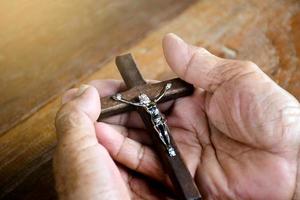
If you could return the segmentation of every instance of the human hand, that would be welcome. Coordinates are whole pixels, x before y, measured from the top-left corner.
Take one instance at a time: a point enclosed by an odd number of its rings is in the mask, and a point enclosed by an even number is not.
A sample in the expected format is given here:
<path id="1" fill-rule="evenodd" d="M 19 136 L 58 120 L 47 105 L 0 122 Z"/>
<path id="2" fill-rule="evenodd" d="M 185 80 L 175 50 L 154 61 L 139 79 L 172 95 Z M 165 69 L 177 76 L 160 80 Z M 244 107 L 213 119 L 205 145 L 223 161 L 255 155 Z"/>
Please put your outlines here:
<path id="1" fill-rule="evenodd" d="M 180 77 L 196 87 L 195 93 L 189 97 L 182 98 L 170 103 L 163 104 L 161 109 L 168 110 L 167 120 L 173 137 L 184 159 L 186 164 L 205 199 L 285 199 L 298 198 L 297 176 L 300 126 L 300 107 L 297 100 L 277 85 L 269 78 L 254 64 L 249 62 L 221 59 L 200 48 L 188 45 L 174 35 L 167 35 L 163 41 L 164 50 L 167 61 L 171 68 Z M 128 198 L 163 199 L 163 191 L 156 191 L 148 180 L 137 176 L 127 168 L 163 183 L 170 188 L 170 183 L 166 177 L 156 156 L 151 147 L 151 141 L 144 129 L 141 121 L 136 113 L 124 114 L 107 119 L 105 122 L 95 123 L 100 110 L 99 97 L 97 91 L 104 97 L 123 89 L 119 81 L 96 81 L 92 83 L 97 89 L 90 87 L 79 96 L 75 97 L 76 88 L 66 93 L 65 99 L 66 103 L 58 113 L 56 123 L 59 140 L 54 162 L 55 175 L 59 196 L 74 199 L 124 199 Z M 116 165 L 112 159 L 124 166 Z"/>

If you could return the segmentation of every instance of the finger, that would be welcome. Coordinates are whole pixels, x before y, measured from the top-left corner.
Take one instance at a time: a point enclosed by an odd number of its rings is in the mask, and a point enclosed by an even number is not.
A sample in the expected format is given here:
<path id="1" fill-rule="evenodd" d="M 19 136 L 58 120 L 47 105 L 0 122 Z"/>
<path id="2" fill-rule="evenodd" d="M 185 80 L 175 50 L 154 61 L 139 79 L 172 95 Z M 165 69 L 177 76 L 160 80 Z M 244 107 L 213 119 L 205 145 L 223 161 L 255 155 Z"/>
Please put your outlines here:
<path id="1" fill-rule="evenodd" d="M 62 104 L 63 104 L 70 101 L 76 97 L 79 89 L 77 88 L 73 88 L 71 89 L 67 91 L 66 91 L 62 97 Z"/>
<path id="2" fill-rule="evenodd" d="M 119 125 L 128 127 L 129 128 L 141 128 L 139 129 L 145 128 L 144 124 L 138 113 L 134 111 L 130 112 L 128 112 L 117 115 L 112 116 L 101 120 L 103 122 L 115 125 Z"/>
<path id="3" fill-rule="evenodd" d="M 185 42 L 180 38 L 174 34 L 169 34 L 164 37 L 163 42 L 163 47 L 165 56 L 167 61 L 169 65 L 176 74 L 186 81 L 190 83 L 195 85 L 196 87 L 200 87 L 210 92 L 214 92 L 217 88 L 225 82 L 235 77 L 254 72 L 263 73 L 254 63 L 243 61 L 236 61 L 224 59 L 215 56 L 207 51 L 206 49 L 190 45 Z M 236 64 L 241 62 L 245 63 L 242 65 Z"/>
<path id="4" fill-rule="evenodd" d="M 67 91 L 67 94 L 64 96 L 69 96 L 64 100 L 70 100 L 65 102 L 65 103 L 57 113 L 55 122 L 58 141 L 57 150 L 58 157 L 64 157 L 66 151 L 70 152 L 70 155 L 77 154 L 82 155 L 81 150 L 94 146 L 98 144 L 97 138 L 95 132 L 94 124 L 100 111 L 100 107 L 99 96 L 96 89 L 90 86 L 86 85 L 82 85 L 77 91 L 71 98 Z"/>
<path id="5" fill-rule="evenodd" d="M 99 144 L 96 136 L 94 124 L 98 117 L 100 112 L 100 104 L 99 95 L 95 87 L 84 85 L 79 88 L 72 98 L 68 99 L 59 111 L 56 117 L 56 128 L 58 135 L 58 143 L 53 160 L 54 171 L 57 191 L 60 198 L 66 195 L 71 199 L 77 198 L 82 199 L 91 199 L 94 194 L 99 194 L 99 190 L 103 196 L 113 194 L 119 199 L 128 196 L 126 187 L 116 166 L 105 148 Z M 113 183 L 108 180 L 114 180 Z"/>
<path id="6" fill-rule="evenodd" d="M 57 114 L 56 119 L 56 125 L 58 136 L 71 135 L 71 137 L 80 137 L 83 135 L 90 135 L 95 137 L 95 133 L 93 130 L 93 124 L 96 120 L 100 112 L 100 103 L 99 96 L 97 90 L 93 87 L 86 85 L 82 85 L 77 91 L 77 92 L 71 95 L 75 95 L 71 97 L 68 93 L 64 101 L 67 101 L 62 107 Z"/>
<path id="7" fill-rule="evenodd" d="M 114 126 L 110 125 L 101 122 L 96 124 L 96 131 L 99 142 L 105 147 L 113 158 L 115 160 L 119 162 L 125 166 L 133 170 L 141 173 L 160 181 L 166 181 L 166 176 L 159 161 L 157 156 L 150 148 L 140 143 L 125 136 L 129 134 L 123 132 L 129 132 L 126 128 L 119 126 Z"/>
<path id="8" fill-rule="evenodd" d="M 153 145 L 152 140 L 149 134 L 146 129 L 140 128 L 130 128 L 118 125 L 110 124 L 106 124 L 116 129 L 121 131 L 119 133 L 123 135 L 125 137 L 127 137 L 140 143 L 148 146 Z M 97 122 L 100 123 L 104 123 L 102 122 Z"/>
<path id="9" fill-rule="evenodd" d="M 92 86 L 96 88 L 98 92 L 100 97 L 103 97 L 112 95 L 120 91 L 122 91 L 126 89 L 126 88 L 123 82 L 119 80 L 93 80 L 95 81 L 91 81 L 88 85 Z M 62 103 L 64 103 L 70 101 L 76 97 L 79 89 L 77 88 L 72 88 L 65 92 L 62 98 Z"/>

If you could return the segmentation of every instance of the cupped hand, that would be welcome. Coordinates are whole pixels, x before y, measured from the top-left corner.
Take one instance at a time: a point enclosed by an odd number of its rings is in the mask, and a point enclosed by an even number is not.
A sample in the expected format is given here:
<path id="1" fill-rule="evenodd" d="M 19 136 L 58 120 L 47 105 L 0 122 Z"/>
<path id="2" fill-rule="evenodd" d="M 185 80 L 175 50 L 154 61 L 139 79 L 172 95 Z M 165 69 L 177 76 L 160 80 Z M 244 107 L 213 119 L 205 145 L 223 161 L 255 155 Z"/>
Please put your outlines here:
<path id="1" fill-rule="evenodd" d="M 254 64 L 250 62 L 224 59 L 216 57 L 204 49 L 189 45 L 173 34 L 168 34 L 163 41 L 163 46 L 166 59 L 172 70 L 180 77 L 195 86 L 195 91 L 193 95 L 172 102 L 161 104 L 161 110 L 166 111 L 166 118 L 172 134 L 185 162 L 195 181 L 204 199 L 270 199 L 275 200 L 299 198 L 298 178 L 300 131 L 300 106 L 298 101 L 291 95 L 276 84 Z M 95 122 L 101 109 L 99 96 L 108 96 L 125 89 L 120 80 L 93 81 L 89 86 L 68 90 L 63 99 L 64 103 L 57 115 L 56 122 L 58 137 L 58 143 L 54 159 L 54 172 L 58 194 L 61 199 L 154 199 L 174 198 L 171 183 L 165 174 L 152 146 L 151 141 L 138 115 L 134 112 L 109 118 L 102 122 Z M 157 183 L 161 183 L 161 187 L 157 187 Z"/>

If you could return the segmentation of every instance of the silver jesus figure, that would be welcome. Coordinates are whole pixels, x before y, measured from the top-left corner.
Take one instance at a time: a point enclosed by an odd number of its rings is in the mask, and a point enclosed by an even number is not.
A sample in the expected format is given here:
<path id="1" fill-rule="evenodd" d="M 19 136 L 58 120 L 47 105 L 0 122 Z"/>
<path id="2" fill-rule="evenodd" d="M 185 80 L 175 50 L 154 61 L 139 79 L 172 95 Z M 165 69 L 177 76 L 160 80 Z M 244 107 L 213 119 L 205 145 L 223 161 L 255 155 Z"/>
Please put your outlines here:
<path id="1" fill-rule="evenodd" d="M 150 99 L 146 94 L 142 93 L 138 96 L 139 100 L 139 102 L 132 102 L 125 99 L 123 99 L 122 95 L 119 93 L 113 96 L 112 98 L 117 101 L 118 101 L 135 106 L 142 107 L 146 110 L 149 115 L 150 115 L 152 124 L 158 135 L 161 141 L 165 146 L 169 156 L 174 157 L 172 156 L 176 156 L 176 154 L 175 150 L 172 146 L 169 135 L 170 132 L 168 127 L 166 123 L 166 120 L 158 109 L 157 104 L 165 94 L 167 90 L 171 89 L 171 83 L 167 83 L 166 85 L 159 95 L 153 100 Z"/>

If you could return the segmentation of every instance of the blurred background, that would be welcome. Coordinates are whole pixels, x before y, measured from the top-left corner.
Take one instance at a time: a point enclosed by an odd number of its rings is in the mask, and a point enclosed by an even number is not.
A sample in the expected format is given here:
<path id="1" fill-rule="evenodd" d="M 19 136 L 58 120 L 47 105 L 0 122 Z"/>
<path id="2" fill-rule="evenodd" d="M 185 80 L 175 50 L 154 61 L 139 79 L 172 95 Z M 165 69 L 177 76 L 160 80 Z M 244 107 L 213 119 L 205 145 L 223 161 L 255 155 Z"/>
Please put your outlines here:
<path id="1" fill-rule="evenodd" d="M 164 60 L 161 45 L 161 39 L 167 32 L 174 32 L 192 44 L 205 47 L 218 56 L 234 59 L 245 59 L 254 61 L 279 84 L 300 99 L 300 72 L 299 68 L 300 46 L 300 2 L 296 0 L 185 0 L 114 0 L 57 1 L 43 0 L 11 0 L 9 1 L 0 1 L 0 160 L 0 199 L 56 199 L 51 168 L 51 159 L 56 140 L 54 121 L 55 114 L 60 105 L 60 95 L 67 89 L 94 79 L 120 79 L 114 63 L 114 56 L 130 51 L 134 56 L 145 78 L 162 80 L 174 77 Z"/>

